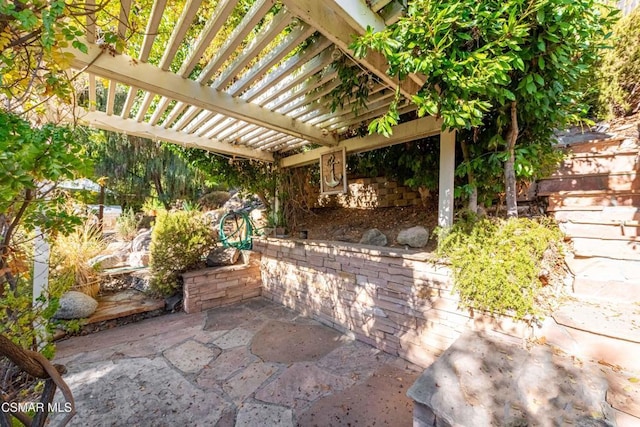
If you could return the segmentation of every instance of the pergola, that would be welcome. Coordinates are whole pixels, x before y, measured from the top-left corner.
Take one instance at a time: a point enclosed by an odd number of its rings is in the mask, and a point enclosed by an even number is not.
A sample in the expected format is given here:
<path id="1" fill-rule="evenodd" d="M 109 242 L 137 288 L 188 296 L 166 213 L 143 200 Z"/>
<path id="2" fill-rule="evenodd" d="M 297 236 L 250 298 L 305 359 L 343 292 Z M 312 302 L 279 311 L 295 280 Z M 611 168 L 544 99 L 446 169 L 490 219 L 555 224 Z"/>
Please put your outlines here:
<path id="1" fill-rule="evenodd" d="M 355 35 L 363 34 L 368 25 L 379 31 L 396 20 L 404 12 L 399 3 L 386 0 L 257 0 L 221 44 L 218 38 L 215 53 L 205 56 L 213 41 L 227 23 L 239 0 L 219 0 L 194 40 L 193 25 L 205 1 L 187 0 L 167 43 L 157 41 L 158 30 L 167 6 L 167 0 L 155 0 L 147 21 L 143 40 L 131 56 L 106 48 L 100 39 L 101 30 L 96 24 L 95 14 L 87 16 L 86 53 L 69 48 L 74 55 L 73 67 L 87 74 L 85 91 L 90 102 L 79 116 L 80 122 L 94 127 L 202 149 L 228 156 L 274 162 L 283 169 L 317 162 L 322 154 L 343 147 L 347 154 L 360 152 L 440 134 L 441 122 L 433 117 L 420 118 L 397 125 L 390 138 L 377 135 L 349 137 L 351 129 L 367 124 L 387 111 L 397 89 L 404 96 L 398 107 L 401 114 L 416 109 L 409 101 L 424 83 L 423 77 L 415 74 L 400 82 L 387 75 L 387 63 L 382 55 L 374 52 L 362 59 L 354 59 L 348 47 Z M 327 95 L 340 84 L 336 63 L 339 59 L 355 65 L 368 77 L 369 96 L 364 109 L 355 114 L 349 104 L 332 112 Z M 448 227 L 452 221 L 455 134 L 445 131 L 440 136 L 439 224 Z M 120 0 L 118 35 L 127 38 L 128 20 L 132 12 L 132 0 Z M 106 102 L 97 104 L 98 82 L 106 80 Z M 115 107 L 116 87 L 128 94 L 122 107 Z M 150 61 L 151 49 L 163 49 L 160 61 Z M 186 43 L 188 55 L 176 54 Z M 86 0 L 88 7 L 95 1 Z"/>

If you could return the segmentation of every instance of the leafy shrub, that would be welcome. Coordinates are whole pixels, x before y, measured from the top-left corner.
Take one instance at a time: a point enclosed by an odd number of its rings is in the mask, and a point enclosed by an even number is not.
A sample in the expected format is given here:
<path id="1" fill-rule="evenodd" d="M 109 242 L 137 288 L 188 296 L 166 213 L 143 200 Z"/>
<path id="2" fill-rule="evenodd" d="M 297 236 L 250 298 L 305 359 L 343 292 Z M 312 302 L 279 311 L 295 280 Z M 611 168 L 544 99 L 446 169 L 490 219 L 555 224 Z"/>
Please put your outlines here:
<path id="1" fill-rule="evenodd" d="M 510 314 L 519 319 L 531 315 L 539 315 L 539 310 L 536 304 L 536 297 L 542 286 L 539 279 L 541 260 L 549 247 L 559 247 L 562 235 L 556 225 L 549 219 L 534 220 L 525 218 L 497 219 L 471 219 L 457 222 L 446 235 L 442 235 L 439 242 L 438 253 L 447 257 L 451 263 L 454 280 L 454 288 L 459 293 L 461 306 L 501 314 Z M 560 255 L 562 251 L 558 250 L 553 252 Z"/>
<path id="2" fill-rule="evenodd" d="M 226 191 L 213 191 L 204 195 L 198 200 L 198 204 L 207 209 L 215 209 L 219 208 L 230 199 L 230 194 Z"/>
<path id="3" fill-rule="evenodd" d="M 612 39 L 613 46 L 604 56 L 600 70 L 600 89 L 599 106 L 600 114 L 604 116 L 622 116 L 640 110 L 640 7 L 636 7 L 633 12 L 620 20 L 615 26 Z"/>
<path id="4" fill-rule="evenodd" d="M 116 220 L 116 232 L 118 237 L 122 240 L 126 241 L 130 241 L 134 239 L 137 233 L 138 220 L 133 209 L 129 208 L 124 210 L 121 214 Z"/>
<path id="5" fill-rule="evenodd" d="M 55 288 L 60 295 L 70 289 L 84 293 L 92 297 L 96 296 L 99 290 L 98 266 L 89 265 L 89 261 L 102 253 L 106 246 L 101 233 L 94 223 L 87 221 L 68 235 L 58 235 L 52 246 L 51 257 L 51 267 L 50 286 Z"/>
<path id="6" fill-rule="evenodd" d="M 203 214 L 197 211 L 179 211 L 175 212 L 163 212 L 158 216 L 153 230 L 150 251 L 151 255 L 150 266 L 152 276 L 150 283 L 151 290 L 158 294 L 168 296 L 180 289 L 180 274 L 196 267 L 202 262 L 203 258 L 212 248 L 215 244 L 215 239 L 213 231 L 209 226 Z"/>

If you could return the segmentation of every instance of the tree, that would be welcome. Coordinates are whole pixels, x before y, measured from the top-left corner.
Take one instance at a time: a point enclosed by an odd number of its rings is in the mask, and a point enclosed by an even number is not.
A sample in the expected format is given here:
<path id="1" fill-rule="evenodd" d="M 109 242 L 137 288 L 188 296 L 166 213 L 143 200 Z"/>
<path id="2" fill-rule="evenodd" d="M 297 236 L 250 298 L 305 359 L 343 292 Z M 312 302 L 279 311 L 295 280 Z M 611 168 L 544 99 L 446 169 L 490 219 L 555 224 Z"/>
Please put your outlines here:
<path id="1" fill-rule="evenodd" d="M 14 115 L 0 110 L 0 334 L 5 334 L 24 347 L 31 347 L 38 332 L 31 324 L 40 314 L 46 318 L 52 316 L 55 311 L 55 305 L 37 308 L 32 307 L 31 288 L 29 278 L 31 265 L 28 261 L 30 249 L 27 245 L 33 238 L 37 229 L 52 236 L 56 234 L 70 232 L 81 220 L 67 212 L 65 194 L 57 190 L 56 182 L 60 180 L 73 179 L 90 171 L 90 164 L 83 152 L 83 148 L 70 128 L 48 124 L 39 128 L 31 126 L 28 122 Z"/>
<path id="2" fill-rule="evenodd" d="M 584 77 L 598 58 L 598 54 L 617 15 L 612 8 L 597 0 L 579 0 L 568 2 L 564 0 L 491 0 L 479 2 L 475 0 L 450 1 L 414 0 L 409 3 L 407 15 L 383 31 L 375 33 L 371 28 L 351 45 L 356 56 L 363 57 L 371 49 L 381 52 L 389 62 L 389 74 L 405 80 L 412 73 L 424 78 L 425 83 L 412 98 L 419 116 L 432 115 L 442 117 L 443 128 L 462 130 L 465 145 L 471 142 L 483 145 L 480 156 L 488 162 L 487 153 L 498 156 L 503 165 L 505 192 L 508 216 L 517 216 L 516 187 L 517 170 L 523 167 L 516 162 L 519 146 L 528 166 L 537 167 L 537 161 L 531 157 L 549 151 L 554 128 L 583 120 L 587 110 L 582 101 L 585 81 Z M 370 124 L 368 131 L 389 134 L 400 119 L 394 102 L 386 114 Z M 463 145 L 467 170 L 472 172 L 473 151 Z M 473 173 L 468 175 L 471 186 L 475 187 L 475 180 L 483 177 Z M 534 147 L 528 155 L 527 147 Z"/>
<path id="3" fill-rule="evenodd" d="M 180 157 L 167 143 L 155 142 L 149 139 L 103 131 L 87 131 L 89 142 L 89 151 L 95 163 L 95 175 L 107 177 L 108 186 L 121 206 L 140 206 L 154 191 L 160 202 L 169 210 L 171 203 L 179 199 L 195 201 L 212 182 L 208 174 L 191 165 Z"/>
<path id="4" fill-rule="evenodd" d="M 68 73 L 73 55 L 63 50 L 71 46 L 86 53 L 87 47 L 82 41 L 86 31 L 87 16 L 93 13 L 104 11 L 110 0 L 99 1 L 94 6 L 80 1 L 67 3 L 63 0 L 21 0 L 0 2 L 0 73 L 2 77 L 0 84 L 0 98 L 3 110 L 21 113 L 37 107 L 44 109 L 46 101 L 53 97 L 65 103 L 72 103 L 74 94 L 73 83 L 74 76 Z M 106 44 L 123 43 L 114 32 L 107 31 L 101 34 Z"/>

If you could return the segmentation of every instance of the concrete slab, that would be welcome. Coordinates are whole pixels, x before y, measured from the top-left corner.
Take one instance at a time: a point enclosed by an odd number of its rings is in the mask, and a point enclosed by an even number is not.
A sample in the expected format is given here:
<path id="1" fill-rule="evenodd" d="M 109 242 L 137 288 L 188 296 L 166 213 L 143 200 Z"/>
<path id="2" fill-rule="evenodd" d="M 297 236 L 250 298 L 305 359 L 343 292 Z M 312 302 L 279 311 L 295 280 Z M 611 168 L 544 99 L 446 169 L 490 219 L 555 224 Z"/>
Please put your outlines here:
<path id="1" fill-rule="evenodd" d="M 266 323 L 262 329 L 256 333 L 251 345 L 251 352 L 263 360 L 271 362 L 288 363 L 316 360 L 324 356 L 342 344 L 340 340 L 341 334 L 335 330 L 319 324 L 300 324 L 273 320 Z"/>
<path id="2" fill-rule="evenodd" d="M 212 349 L 192 340 L 189 340 L 178 346 L 168 349 L 163 354 L 168 361 L 183 372 L 188 373 L 195 373 L 200 371 L 217 357 L 221 352 L 218 348 Z"/>

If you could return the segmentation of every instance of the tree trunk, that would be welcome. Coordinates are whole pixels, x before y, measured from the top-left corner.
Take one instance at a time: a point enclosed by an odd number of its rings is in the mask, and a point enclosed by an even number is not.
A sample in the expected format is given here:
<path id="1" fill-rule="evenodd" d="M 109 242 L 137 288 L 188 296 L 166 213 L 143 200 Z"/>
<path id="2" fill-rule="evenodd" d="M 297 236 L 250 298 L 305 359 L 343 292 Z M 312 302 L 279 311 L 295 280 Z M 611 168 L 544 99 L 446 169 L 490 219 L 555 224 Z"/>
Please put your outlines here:
<path id="1" fill-rule="evenodd" d="M 161 178 L 160 174 L 154 172 L 153 176 L 153 180 L 159 200 L 162 202 L 164 206 L 167 211 L 170 210 L 170 204 L 164 192 L 163 186 L 162 185 Z"/>
<path id="2" fill-rule="evenodd" d="M 517 192 L 515 170 L 515 145 L 519 134 L 518 127 L 516 103 L 517 102 L 513 101 L 510 108 L 511 124 L 506 139 L 508 156 L 504 164 L 505 184 L 506 193 L 505 193 L 507 213 L 507 217 L 518 217 L 517 196 Z"/>
<path id="3" fill-rule="evenodd" d="M 471 189 L 471 193 L 468 194 L 468 203 L 467 208 L 472 212 L 478 214 L 478 205 L 477 203 L 478 195 L 475 177 L 471 168 L 471 159 L 468 145 L 466 140 L 464 138 L 461 142 L 461 147 L 463 154 L 463 159 L 466 164 L 467 162 L 467 177 L 469 186 Z"/>

